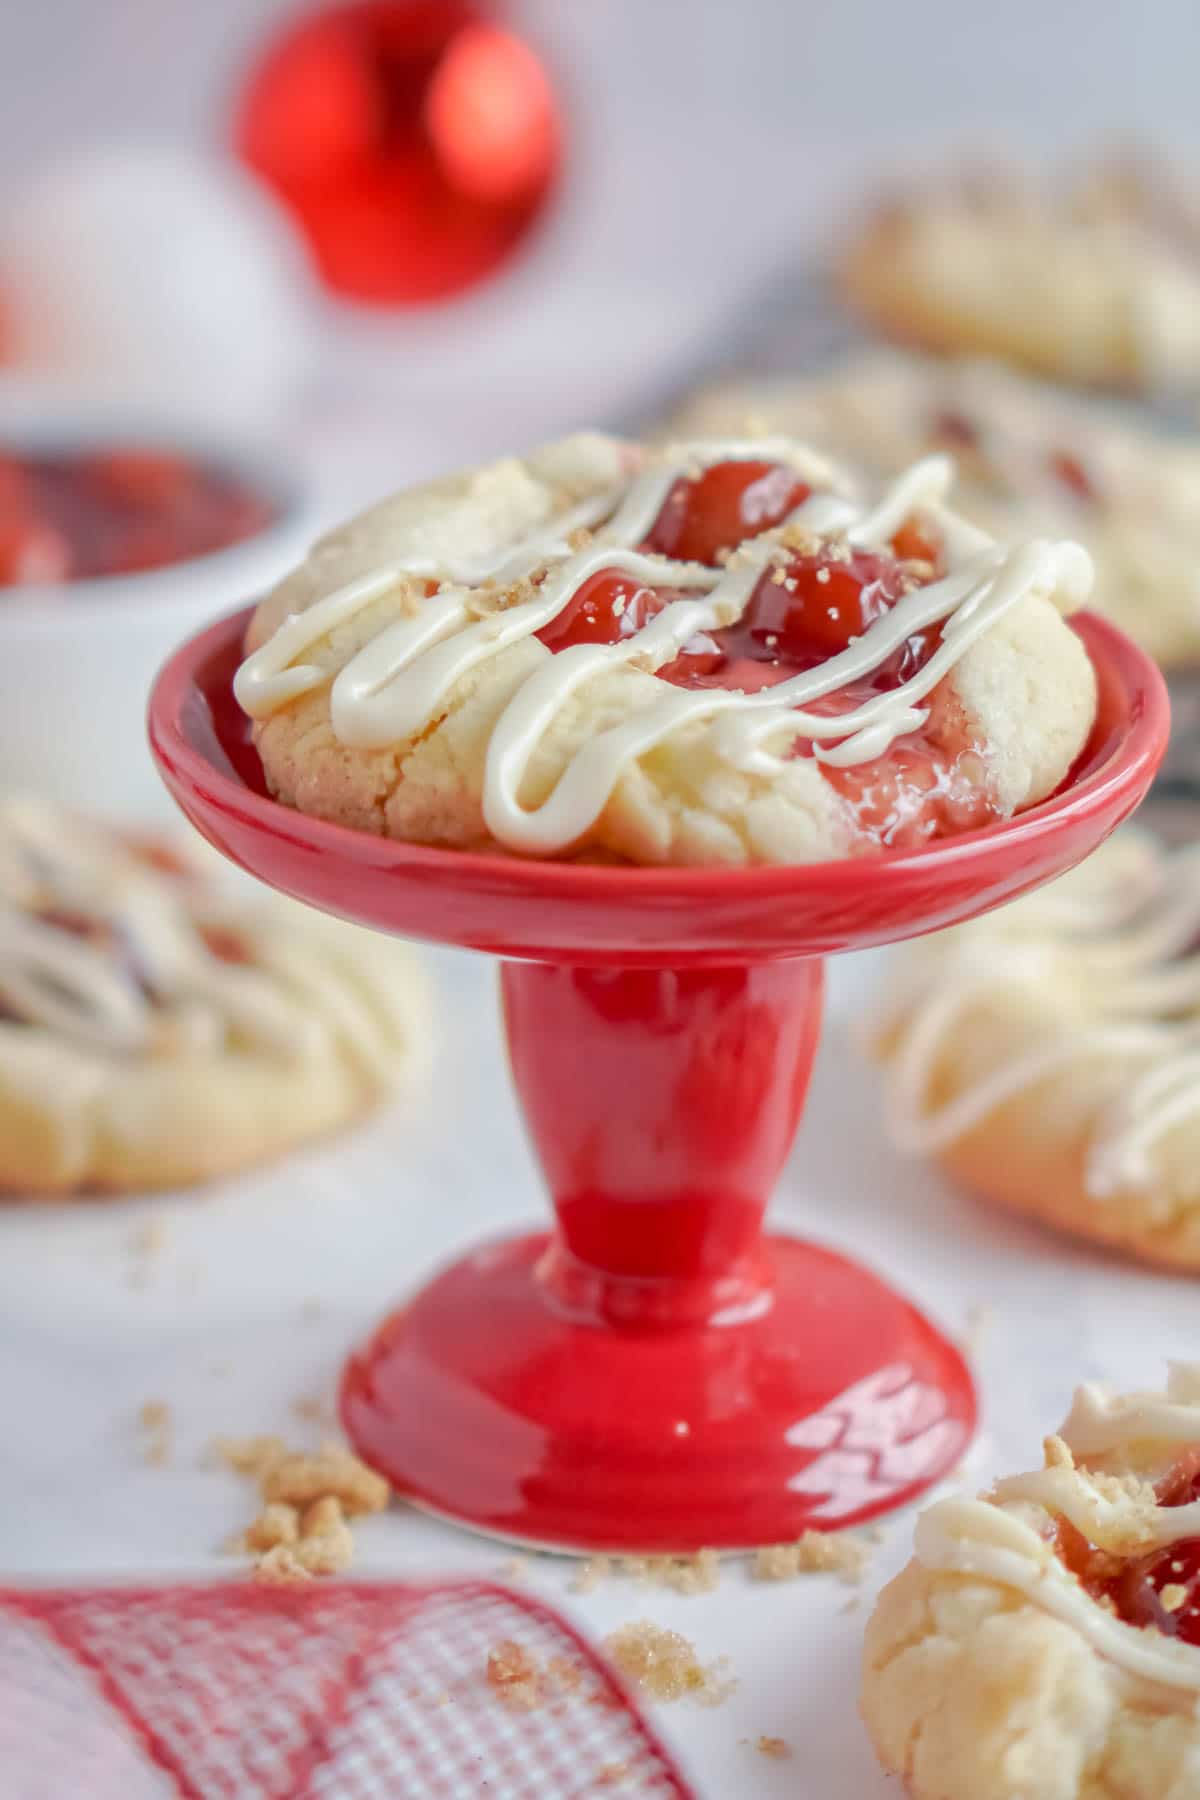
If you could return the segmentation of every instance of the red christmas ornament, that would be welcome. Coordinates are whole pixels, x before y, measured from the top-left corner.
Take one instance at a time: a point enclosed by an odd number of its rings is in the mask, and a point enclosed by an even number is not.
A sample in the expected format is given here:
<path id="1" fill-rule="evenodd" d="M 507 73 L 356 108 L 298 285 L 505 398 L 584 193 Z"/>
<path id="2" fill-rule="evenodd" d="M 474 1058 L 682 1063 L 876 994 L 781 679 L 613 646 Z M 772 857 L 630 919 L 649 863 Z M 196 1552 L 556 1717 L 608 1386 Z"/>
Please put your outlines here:
<path id="1" fill-rule="evenodd" d="M 559 114 L 547 74 L 534 52 L 478 6 L 459 0 L 352 0 L 304 19 L 271 45 L 249 80 L 236 119 L 236 144 L 247 163 L 273 188 L 304 230 L 327 285 L 347 296 L 383 306 L 439 301 L 485 279 L 510 257 L 543 211 L 558 172 L 561 138 Z"/>

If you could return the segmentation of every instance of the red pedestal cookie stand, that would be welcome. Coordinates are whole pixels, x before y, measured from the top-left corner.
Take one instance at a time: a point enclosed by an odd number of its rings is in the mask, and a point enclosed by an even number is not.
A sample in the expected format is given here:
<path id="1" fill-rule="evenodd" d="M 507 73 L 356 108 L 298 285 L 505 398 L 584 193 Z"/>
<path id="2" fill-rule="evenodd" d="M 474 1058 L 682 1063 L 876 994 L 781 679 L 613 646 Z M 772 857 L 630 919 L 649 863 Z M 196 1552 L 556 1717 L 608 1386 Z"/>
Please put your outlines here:
<path id="1" fill-rule="evenodd" d="M 579 866 L 417 848 L 313 820 L 271 801 L 230 688 L 247 616 L 224 620 L 179 650 L 162 674 L 151 704 L 151 742 L 166 782 L 190 819 L 226 856 L 279 889 L 369 926 L 501 955 L 503 1009 L 515 1082 L 554 1202 L 556 1230 L 487 1244 L 458 1260 L 387 1320 L 345 1370 L 341 1410 L 352 1443 L 413 1500 L 478 1529 L 550 1547 L 652 1551 L 747 1547 L 867 1519 L 915 1497 L 957 1462 L 975 1424 L 975 1393 L 959 1351 L 913 1306 L 865 1269 L 822 1246 L 761 1230 L 763 1212 L 799 1120 L 820 1030 L 823 956 L 948 926 L 1038 886 L 1085 857 L 1141 800 L 1165 747 L 1169 711 L 1158 670 L 1109 624 L 1086 616 L 1077 623 L 1099 677 L 1099 717 L 1086 753 L 1061 794 L 1016 820 L 916 851 L 795 868 L 652 870 Z"/>

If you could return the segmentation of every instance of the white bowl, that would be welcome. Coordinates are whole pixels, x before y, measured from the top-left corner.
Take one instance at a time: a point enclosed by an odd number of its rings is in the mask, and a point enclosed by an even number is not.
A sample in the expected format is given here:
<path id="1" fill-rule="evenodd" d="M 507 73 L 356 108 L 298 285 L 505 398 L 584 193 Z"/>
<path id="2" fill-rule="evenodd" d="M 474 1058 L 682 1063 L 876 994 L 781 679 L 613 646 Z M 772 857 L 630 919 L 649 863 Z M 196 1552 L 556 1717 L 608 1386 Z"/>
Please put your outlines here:
<path id="1" fill-rule="evenodd" d="M 50 392 L 35 395 L 24 389 L 15 394 L 0 390 L 0 447 L 14 451 L 96 449 L 121 442 L 176 449 L 230 470 L 273 504 L 276 517 L 264 531 L 235 545 L 160 569 L 54 585 L 0 587 L 0 783 L 115 816 L 164 820 L 177 816 L 153 767 L 146 742 L 145 713 L 150 685 L 169 652 L 204 624 L 261 593 L 299 559 L 312 535 L 313 517 L 306 480 L 271 452 L 166 417 L 97 407 Z"/>

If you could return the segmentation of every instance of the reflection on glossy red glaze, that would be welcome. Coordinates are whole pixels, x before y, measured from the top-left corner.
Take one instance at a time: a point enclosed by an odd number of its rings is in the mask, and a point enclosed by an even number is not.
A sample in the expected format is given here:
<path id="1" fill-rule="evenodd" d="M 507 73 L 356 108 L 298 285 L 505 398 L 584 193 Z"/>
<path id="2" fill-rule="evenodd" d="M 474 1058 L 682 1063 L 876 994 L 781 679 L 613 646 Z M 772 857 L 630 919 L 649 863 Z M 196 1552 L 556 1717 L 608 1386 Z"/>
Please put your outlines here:
<path id="1" fill-rule="evenodd" d="M 270 503 L 233 474 L 173 451 L 137 445 L 115 445 L 103 449 L 70 453 L 0 452 L 0 586 L 53 584 L 165 567 L 232 545 L 267 528 L 274 514 Z"/>
<path id="2" fill-rule="evenodd" d="M 811 494 L 811 488 L 786 466 L 771 462 L 732 461 L 712 465 L 697 476 L 682 479 L 674 485 L 645 541 L 645 549 L 677 559 L 715 565 L 722 550 L 731 550 L 747 538 L 779 524 Z"/>

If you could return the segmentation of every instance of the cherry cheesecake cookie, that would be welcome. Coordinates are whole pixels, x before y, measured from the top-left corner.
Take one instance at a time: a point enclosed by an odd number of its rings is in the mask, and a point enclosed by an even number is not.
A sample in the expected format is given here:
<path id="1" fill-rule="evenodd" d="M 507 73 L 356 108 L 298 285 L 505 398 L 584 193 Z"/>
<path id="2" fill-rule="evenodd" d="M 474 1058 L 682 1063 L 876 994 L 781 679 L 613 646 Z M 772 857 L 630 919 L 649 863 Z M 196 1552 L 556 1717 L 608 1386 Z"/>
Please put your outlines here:
<path id="1" fill-rule="evenodd" d="M 394 1087 L 426 1035 L 423 981 L 413 955 L 403 947 L 278 898 L 247 904 L 214 884 L 205 857 L 187 847 L 128 837 L 28 798 L 0 800 L 0 1190 L 16 1197 L 50 1197 L 86 1191 L 125 1192 L 195 1183 L 268 1159 L 356 1117 Z"/>
<path id="2" fill-rule="evenodd" d="M 584 434 L 390 498 L 325 539 L 254 613 L 236 683 L 273 794 L 303 812 L 414 843 L 540 857 L 590 857 L 645 865 L 795 863 L 910 846 L 1007 817 L 1054 792 L 1085 745 L 1095 714 L 1094 675 L 1081 643 L 1061 617 L 1088 598 L 1091 560 L 1077 544 L 1039 539 L 1005 546 L 949 509 L 950 459 L 927 457 L 870 497 L 825 457 L 790 438 L 693 440 L 652 449 Z"/>
<path id="3" fill-rule="evenodd" d="M 1125 158 L 1103 162 L 1066 186 L 1038 185 L 1014 170 L 937 179 L 877 209 L 847 246 L 840 269 L 841 288 L 853 306 L 889 336 L 940 352 L 992 355 L 1068 383 L 1140 390 L 1195 389 L 1200 385 L 1200 200 L 1169 170 Z"/>
<path id="4" fill-rule="evenodd" d="M 1142 832 L 1126 828 L 1072 873 L 1005 908 L 902 950 L 893 981 L 865 1034 L 869 1047 L 885 1066 L 887 1123 L 894 1142 L 909 1153 L 932 1156 L 955 1179 L 982 1196 L 1052 1225 L 1156 1262 L 1200 1270 L 1200 846 L 1167 849 Z"/>
<path id="5" fill-rule="evenodd" d="M 1165 1392 L 1115 1394 L 1098 1385 L 1080 1388 L 1061 1434 L 1046 1440 L 1043 1469 L 1002 1480 L 980 1499 L 945 1499 L 926 1510 L 916 1523 L 914 1560 L 882 1592 L 867 1629 L 860 1708 L 882 1764 L 905 1779 L 912 1800 L 1187 1800 L 1200 1793 L 1200 1365 L 1174 1365 Z"/>
<path id="6" fill-rule="evenodd" d="M 1088 549 L 1096 568 L 1091 602 L 1167 668 L 1200 665 L 1200 439 L 1157 427 L 1126 409 L 1082 396 L 1070 396 L 994 363 L 932 359 L 902 352 L 871 351 L 807 377 L 728 383 L 697 394 L 670 423 L 671 434 L 794 434 L 845 460 L 874 483 L 891 477 L 923 455 L 951 453 L 957 465 L 955 503 L 967 518 L 1003 540 L 1042 536 L 1075 538 Z"/>

